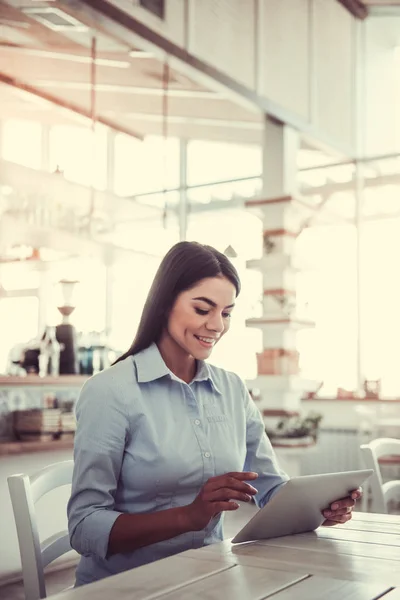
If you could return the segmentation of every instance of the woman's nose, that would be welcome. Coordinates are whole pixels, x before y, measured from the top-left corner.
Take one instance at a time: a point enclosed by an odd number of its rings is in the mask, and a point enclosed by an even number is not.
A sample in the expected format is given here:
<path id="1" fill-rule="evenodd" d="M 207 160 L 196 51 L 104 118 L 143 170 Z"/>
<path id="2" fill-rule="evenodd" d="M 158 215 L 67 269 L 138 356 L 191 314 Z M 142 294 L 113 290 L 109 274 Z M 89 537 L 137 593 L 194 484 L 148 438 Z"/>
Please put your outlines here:
<path id="1" fill-rule="evenodd" d="M 207 328 L 210 330 L 221 333 L 224 329 L 224 324 L 222 315 L 218 314 L 214 314 L 208 319 L 207 324 Z"/>

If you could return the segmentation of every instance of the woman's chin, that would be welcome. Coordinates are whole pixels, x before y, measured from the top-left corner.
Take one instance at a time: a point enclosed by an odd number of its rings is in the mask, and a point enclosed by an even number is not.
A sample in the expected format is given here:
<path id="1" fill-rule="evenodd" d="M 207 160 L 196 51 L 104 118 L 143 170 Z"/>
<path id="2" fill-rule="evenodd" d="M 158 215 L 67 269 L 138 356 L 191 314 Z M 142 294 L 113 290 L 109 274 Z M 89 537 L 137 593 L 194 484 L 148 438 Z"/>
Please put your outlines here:
<path id="1" fill-rule="evenodd" d="M 212 353 L 213 347 L 207 348 L 202 348 L 196 347 L 198 348 L 194 348 L 192 354 L 195 359 L 200 360 L 205 360 L 210 357 Z"/>

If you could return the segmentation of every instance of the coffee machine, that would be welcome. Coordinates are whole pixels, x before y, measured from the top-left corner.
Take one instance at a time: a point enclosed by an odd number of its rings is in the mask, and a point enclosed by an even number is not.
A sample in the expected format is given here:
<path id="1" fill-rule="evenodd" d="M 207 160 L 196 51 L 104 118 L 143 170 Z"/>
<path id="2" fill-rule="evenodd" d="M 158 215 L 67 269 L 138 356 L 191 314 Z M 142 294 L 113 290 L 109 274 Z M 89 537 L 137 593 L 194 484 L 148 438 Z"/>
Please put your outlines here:
<path id="1" fill-rule="evenodd" d="M 79 374 L 78 346 L 76 329 L 70 322 L 69 317 L 75 309 L 75 305 L 73 299 L 75 288 L 79 281 L 63 279 L 59 283 L 62 301 L 62 305 L 57 307 L 62 316 L 62 323 L 56 326 L 56 338 L 61 346 L 59 369 L 60 375 L 73 374 Z"/>

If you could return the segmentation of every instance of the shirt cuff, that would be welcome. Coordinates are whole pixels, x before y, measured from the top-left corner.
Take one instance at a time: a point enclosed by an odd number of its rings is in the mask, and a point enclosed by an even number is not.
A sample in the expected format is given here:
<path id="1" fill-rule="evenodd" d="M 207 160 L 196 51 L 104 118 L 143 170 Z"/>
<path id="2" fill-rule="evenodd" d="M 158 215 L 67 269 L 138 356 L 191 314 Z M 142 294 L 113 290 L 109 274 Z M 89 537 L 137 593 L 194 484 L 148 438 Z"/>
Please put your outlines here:
<path id="1" fill-rule="evenodd" d="M 92 513 L 85 518 L 82 524 L 82 549 L 84 555 L 95 555 L 103 559 L 107 559 L 110 532 L 116 520 L 123 513 L 116 511 L 108 510 L 102 509 L 104 510 L 98 510 Z"/>

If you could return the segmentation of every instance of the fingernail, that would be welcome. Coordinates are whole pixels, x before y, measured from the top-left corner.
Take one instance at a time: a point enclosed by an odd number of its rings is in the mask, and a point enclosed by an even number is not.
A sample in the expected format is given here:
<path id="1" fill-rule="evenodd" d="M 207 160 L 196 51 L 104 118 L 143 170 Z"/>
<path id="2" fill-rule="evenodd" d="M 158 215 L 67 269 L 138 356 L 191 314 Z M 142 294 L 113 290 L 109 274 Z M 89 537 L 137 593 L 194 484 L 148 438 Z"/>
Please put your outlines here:
<path id="1" fill-rule="evenodd" d="M 335 510 L 339 508 L 339 506 L 336 502 L 334 505 L 333 503 L 331 507 L 333 509 L 331 510 Z"/>
<path id="2" fill-rule="evenodd" d="M 324 511 L 324 515 L 325 517 L 329 517 L 331 516 L 331 512 L 329 511 Z"/>

